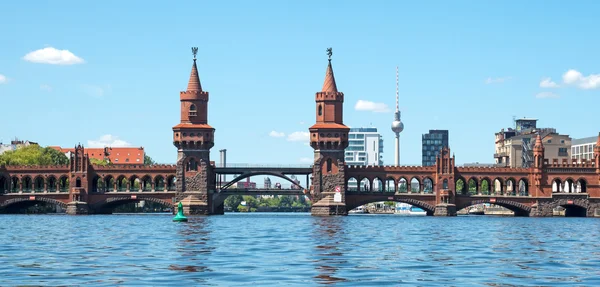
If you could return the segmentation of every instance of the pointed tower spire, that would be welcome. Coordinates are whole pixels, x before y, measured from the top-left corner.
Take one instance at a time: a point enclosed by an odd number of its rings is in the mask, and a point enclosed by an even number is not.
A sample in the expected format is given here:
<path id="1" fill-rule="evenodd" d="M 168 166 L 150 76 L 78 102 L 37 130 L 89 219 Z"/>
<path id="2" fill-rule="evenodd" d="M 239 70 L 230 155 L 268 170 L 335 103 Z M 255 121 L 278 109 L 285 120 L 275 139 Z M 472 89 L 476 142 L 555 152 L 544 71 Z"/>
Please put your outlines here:
<path id="1" fill-rule="evenodd" d="M 399 78 L 398 65 L 396 68 L 396 107 L 395 112 L 399 114 Z M 399 120 L 399 119 L 400 118 L 396 119 Z"/>
<path id="2" fill-rule="evenodd" d="M 329 48 L 328 47 L 327 52 L 329 58 L 328 61 L 329 61 L 326 72 L 325 80 L 322 88 L 322 92 L 327 92 L 336 93 L 338 92 L 332 67 L 331 63 L 332 49 L 333 48 Z"/>
<path id="3" fill-rule="evenodd" d="M 193 59 L 193 64 L 187 88 L 187 91 L 202 91 L 202 88 L 200 82 L 197 68 L 196 63 L 196 56 L 198 49 L 197 47 L 192 47 Z"/>

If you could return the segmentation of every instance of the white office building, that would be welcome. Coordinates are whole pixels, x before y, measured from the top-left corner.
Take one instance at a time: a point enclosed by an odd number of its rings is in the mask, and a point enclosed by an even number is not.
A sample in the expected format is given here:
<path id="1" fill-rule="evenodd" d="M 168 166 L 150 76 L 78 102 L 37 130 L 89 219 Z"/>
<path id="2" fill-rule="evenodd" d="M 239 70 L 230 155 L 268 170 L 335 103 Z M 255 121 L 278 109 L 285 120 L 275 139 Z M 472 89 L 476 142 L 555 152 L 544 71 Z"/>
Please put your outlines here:
<path id="1" fill-rule="evenodd" d="M 382 155 L 383 151 L 383 137 L 378 133 L 377 128 L 369 127 L 371 128 L 351 128 L 349 132 L 349 145 L 345 150 L 345 161 L 347 165 L 369 165 L 374 166 L 383 165 Z M 357 188 L 357 181 L 349 181 L 348 186 L 349 189 L 353 188 Z M 374 190 L 379 187 L 373 186 Z"/>
<path id="2" fill-rule="evenodd" d="M 599 137 L 595 136 L 593 137 L 589 137 L 577 139 L 573 139 L 571 142 L 571 158 L 580 161 L 584 160 L 590 161 L 594 159 L 594 148 Z"/>

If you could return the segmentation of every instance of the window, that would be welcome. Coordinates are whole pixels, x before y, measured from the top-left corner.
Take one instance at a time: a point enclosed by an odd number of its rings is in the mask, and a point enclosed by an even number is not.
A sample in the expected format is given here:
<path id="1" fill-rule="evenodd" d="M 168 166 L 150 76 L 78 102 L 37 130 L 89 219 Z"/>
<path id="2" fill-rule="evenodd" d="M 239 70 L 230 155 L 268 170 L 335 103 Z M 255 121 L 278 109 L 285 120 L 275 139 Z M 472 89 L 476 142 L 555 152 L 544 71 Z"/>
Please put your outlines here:
<path id="1" fill-rule="evenodd" d="M 130 159 L 126 158 L 125 162 L 129 162 L 129 160 Z"/>
<path id="2" fill-rule="evenodd" d="M 547 140 L 547 143 L 551 143 L 551 140 Z"/>
<path id="3" fill-rule="evenodd" d="M 320 104 L 318 107 L 318 115 L 321 116 L 322 116 L 322 107 Z"/>
<path id="4" fill-rule="evenodd" d="M 193 158 L 189 160 L 186 166 L 186 171 L 197 171 L 197 162 Z"/>
<path id="5" fill-rule="evenodd" d="M 330 172 L 328 173 L 332 172 L 332 161 L 329 157 L 327 160 L 327 172 Z"/>
<path id="6" fill-rule="evenodd" d="M 443 181 L 443 189 L 448 189 L 448 181 L 449 180 L 445 179 Z"/>
<path id="7" fill-rule="evenodd" d="M 564 144 L 566 142 L 563 140 L 561 140 L 561 144 Z"/>
<path id="8" fill-rule="evenodd" d="M 193 104 L 192 104 L 189 109 L 189 116 L 196 116 L 197 114 L 196 106 Z"/>
<path id="9" fill-rule="evenodd" d="M 139 158 L 135 161 L 139 162 L 141 160 Z"/>

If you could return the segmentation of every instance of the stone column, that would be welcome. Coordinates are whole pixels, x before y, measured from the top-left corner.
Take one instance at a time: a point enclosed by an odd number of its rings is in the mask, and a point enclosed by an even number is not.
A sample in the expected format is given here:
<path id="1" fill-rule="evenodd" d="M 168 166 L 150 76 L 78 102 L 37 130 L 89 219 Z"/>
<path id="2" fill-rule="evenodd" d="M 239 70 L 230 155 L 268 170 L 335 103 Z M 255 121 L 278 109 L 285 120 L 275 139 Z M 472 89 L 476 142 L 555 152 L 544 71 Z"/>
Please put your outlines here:
<path id="1" fill-rule="evenodd" d="M 88 202 L 72 201 L 67 204 L 66 214 L 71 215 L 85 215 L 89 214 L 89 207 L 87 203 Z"/>

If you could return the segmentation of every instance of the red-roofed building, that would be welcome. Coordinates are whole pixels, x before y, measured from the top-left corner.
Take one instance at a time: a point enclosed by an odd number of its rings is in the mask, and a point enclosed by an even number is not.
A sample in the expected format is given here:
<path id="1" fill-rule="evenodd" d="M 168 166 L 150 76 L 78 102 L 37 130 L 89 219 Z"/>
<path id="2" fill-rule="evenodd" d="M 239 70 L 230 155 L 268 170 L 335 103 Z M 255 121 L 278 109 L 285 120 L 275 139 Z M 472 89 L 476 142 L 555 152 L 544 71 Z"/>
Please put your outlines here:
<path id="1" fill-rule="evenodd" d="M 88 155 L 90 159 L 107 160 L 114 164 L 144 164 L 144 157 L 145 155 L 143 147 L 106 147 L 104 148 L 86 148 L 85 151 Z M 62 152 L 70 158 L 70 154 L 74 152 L 75 148 L 64 148 L 56 146 L 51 146 L 49 147 Z"/>

